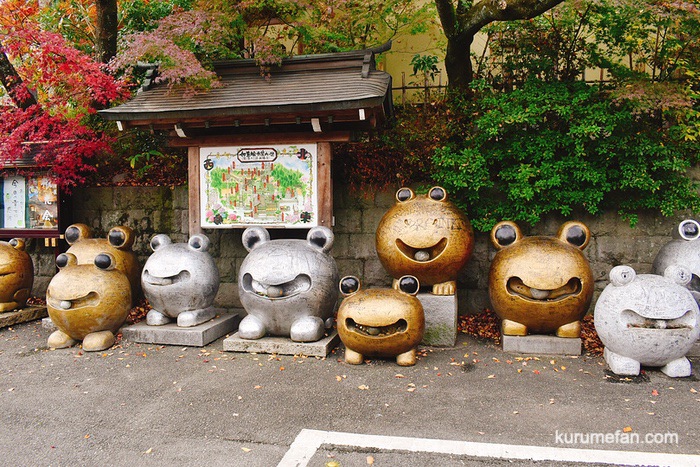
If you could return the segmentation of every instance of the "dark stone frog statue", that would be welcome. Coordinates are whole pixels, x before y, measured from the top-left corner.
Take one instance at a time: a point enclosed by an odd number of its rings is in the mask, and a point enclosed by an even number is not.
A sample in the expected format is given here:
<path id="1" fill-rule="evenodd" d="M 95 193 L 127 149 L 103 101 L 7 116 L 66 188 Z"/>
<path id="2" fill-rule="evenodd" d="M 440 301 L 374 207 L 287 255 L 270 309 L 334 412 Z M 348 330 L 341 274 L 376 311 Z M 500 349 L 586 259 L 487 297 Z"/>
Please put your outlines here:
<path id="1" fill-rule="evenodd" d="M 553 332 L 560 337 L 578 338 L 580 334 L 580 321 L 586 313 L 591 302 L 594 288 L 593 275 L 589 264 L 582 252 L 590 241 L 590 230 L 582 223 L 574 221 L 563 223 L 556 237 L 540 236 L 524 237 L 516 223 L 504 220 L 493 227 L 491 234 L 492 243 L 498 250 L 492 261 L 489 274 L 489 296 L 495 313 L 502 318 L 501 329 L 504 335 L 526 335 L 530 333 L 548 334 Z"/>
<path id="2" fill-rule="evenodd" d="M 88 351 L 99 351 L 111 347 L 115 341 L 115 333 L 127 318 L 131 305 L 131 285 L 127 276 L 117 268 L 117 261 L 111 253 L 105 252 L 96 255 L 92 264 L 79 264 L 73 253 L 61 253 L 56 259 L 56 264 L 60 270 L 51 280 L 48 287 L 46 297 L 49 316 L 58 329 L 48 337 L 48 346 L 52 348 L 64 348 L 73 346 L 78 341 L 83 341 L 83 350 Z"/>
<path id="3" fill-rule="evenodd" d="M 456 280 L 459 272 L 465 266 L 472 254 L 474 243 L 473 229 L 468 219 L 460 209 L 449 201 L 446 190 L 441 187 L 432 187 L 426 195 L 418 196 L 409 188 L 403 187 L 396 192 L 397 203 L 388 210 L 380 221 L 376 233 L 376 251 L 383 266 L 394 279 L 394 288 L 396 288 L 398 279 L 404 275 L 414 275 L 422 285 L 432 286 L 432 293 L 436 295 L 454 295 L 456 291 Z"/>
<path id="4" fill-rule="evenodd" d="M 136 300 L 141 294 L 140 281 L 141 268 L 136 255 L 132 248 L 135 238 L 133 230 L 127 226 L 116 226 L 110 229 L 106 238 L 93 238 L 91 229 L 85 224 L 77 223 L 69 226 L 65 232 L 65 240 L 70 246 L 66 252 L 74 255 L 78 264 L 86 264 L 93 265 L 97 254 L 107 253 L 111 254 L 115 261 L 115 268 L 123 272 L 130 281 L 132 300 Z"/>
<path id="5" fill-rule="evenodd" d="M 209 241 L 208 236 L 201 234 L 192 236 L 187 243 L 174 243 L 166 234 L 158 234 L 152 238 L 150 243 L 153 253 L 145 263 L 141 278 L 142 289 L 152 308 L 147 315 L 147 325 L 164 325 L 176 318 L 178 327 L 190 327 L 203 323 L 215 317 L 216 312 L 212 305 L 219 288 L 219 270 L 208 251 Z"/>
<path id="6" fill-rule="evenodd" d="M 249 253 L 241 265 L 238 280 L 240 300 L 248 314 L 239 325 L 238 336 L 244 339 L 259 339 L 266 335 L 287 336 L 298 342 L 313 342 L 322 338 L 326 328 L 331 328 L 338 295 L 337 285 L 339 276 L 335 261 L 330 253 L 334 238 L 332 231 L 325 227 L 314 227 L 309 230 L 306 240 L 296 239 L 282 239 L 270 240 L 269 232 L 263 227 L 250 227 L 244 231 L 242 238 L 243 244 Z"/>
<path id="7" fill-rule="evenodd" d="M 423 339 L 425 324 L 423 305 L 416 296 L 420 287 L 419 281 L 413 276 L 406 275 L 398 280 L 399 289 L 382 289 L 376 288 L 361 290 L 360 280 L 353 276 L 346 276 L 340 282 L 340 291 L 345 297 L 339 308 L 337 321 L 338 333 L 346 348 L 345 361 L 351 364 L 361 364 L 365 357 L 395 358 L 399 366 L 411 366 L 416 364 L 416 348 Z"/>
<path id="8" fill-rule="evenodd" d="M 22 239 L 14 238 L 8 242 L 0 241 L 0 312 L 5 312 L 15 310 L 23 307 L 26 303 L 30 295 L 34 280 L 34 272 L 32 258 L 25 252 L 25 241 Z"/>
<path id="9" fill-rule="evenodd" d="M 633 268 L 624 265 L 615 267 L 609 272 L 610 282 L 605 288 L 596 302 L 594 320 L 596 330 L 604 346 L 604 357 L 613 372 L 620 375 L 638 375 L 642 366 L 660 367 L 661 371 L 671 377 L 689 377 L 692 371 L 690 362 L 685 356 L 700 335 L 698 303 L 686 287 L 693 273 L 681 266 L 671 265 L 664 272 L 664 276 L 653 274 L 636 274 Z"/>

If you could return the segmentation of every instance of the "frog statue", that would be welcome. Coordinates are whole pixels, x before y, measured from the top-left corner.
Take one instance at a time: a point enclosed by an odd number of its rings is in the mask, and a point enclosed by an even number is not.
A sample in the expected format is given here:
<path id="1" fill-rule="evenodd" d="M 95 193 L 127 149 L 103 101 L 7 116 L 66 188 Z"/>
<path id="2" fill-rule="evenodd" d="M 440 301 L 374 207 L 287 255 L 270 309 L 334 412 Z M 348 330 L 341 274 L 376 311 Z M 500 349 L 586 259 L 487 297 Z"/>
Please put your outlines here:
<path id="1" fill-rule="evenodd" d="M 141 294 L 140 283 L 141 270 L 136 254 L 131 250 L 135 237 L 132 229 L 126 226 L 114 226 L 108 233 L 106 238 L 92 238 L 92 230 L 86 224 L 72 224 L 65 230 L 65 240 L 70 246 L 66 252 L 72 254 L 76 257 L 78 264 L 93 264 L 96 256 L 102 253 L 110 253 L 116 261 L 115 267 L 124 273 L 130 281 L 132 300 L 136 300 Z"/>
<path id="2" fill-rule="evenodd" d="M 398 279 L 399 289 L 373 289 L 361 290 L 360 280 L 353 276 L 346 276 L 340 282 L 340 291 L 346 297 L 342 302 L 338 311 L 337 325 L 339 335 L 346 348 L 345 361 L 351 364 L 361 364 L 365 356 L 390 358 L 395 358 L 399 366 L 411 366 L 416 364 L 416 348 L 423 338 L 425 323 L 423 306 L 416 296 L 420 287 L 419 281 L 413 276 L 406 275 Z"/>
<path id="3" fill-rule="evenodd" d="M 187 243 L 173 243 L 166 234 L 158 234 L 151 239 L 150 246 L 154 252 L 145 263 L 141 277 L 141 283 L 144 294 L 153 309 L 147 313 L 147 325 L 164 325 L 176 318 L 178 327 L 190 327 L 203 323 L 215 317 L 216 313 L 212 305 L 219 288 L 219 270 L 208 251 L 209 245 L 209 238 L 202 234 L 192 236 Z"/>
<path id="4" fill-rule="evenodd" d="M 48 346 L 52 348 L 69 348 L 79 340 L 83 340 L 83 351 L 99 351 L 111 347 L 115 341 L 115 333 L 127 318 L 131 305 L 131 285 L 125 273 L 117 268 L 118 262 L 110 252 L 96 254 L 92 264 L 79 264 L 75 255 L 71 253 L 62 253 L 56 259 L 56 264 L 60 270 L 50 281 L 46 295 L 48 312 L 51 319 L 58 329 L 48 337 Z"/>
<path id="5" fill-rule="evenodd" d="M 432 293 L 436 295 L 454 295 L 456 290 L 456 281 L 458 273 L 465 265 L 471 256 L 474 244 L 474 234 L 469 220 L 454 204 L 447 200 L 447 191 L 440 187 L 432 187 L 426 196 L 418 196 L 409 188 L 398 189 L 396 195 L 397 203 L 387 211 L 379 223 L 376 233 L 376 248 L 379 259 L 384 267 L 394 279 L 394 288 L 398 287 L 398 279 L 404 275 L 413 275 L 424 285 L 432 286 Z"/>
<path id="6" fill-rule="evenodd" d="M 700 335 L 698 305 L 686 285 L 691 279 L 692 273 L 683 266 L 671 265 L 664 271 L 664 275 L 646 274 L 637 274 L 630 266 L 615 266 L 610 272 L 610 281 L 596 302 L 594 317 L 595 328 L 604 346 L 604 357 L 613 372 L 620 375 L 638 375 L 642 365 L 660 368 L 662 372 L 671 377 L 689 377 L 692 371 L 690 362 L 685 356 Z"/>
<path id="7" fill-rule="evenodd" d="M 692 274 L 691 279 L 686 286 L 694 296 L 696 301 L 700 302 L 700 224 L 694 220 L 687 219 L 680 222 L 678 226 L 678 233 L 680 238 L 674 238 L 662 247 L 654 259 L 652 267 L 652 272 L 661 276 L 669 265 L 678 265 L 687 268 Z"/>
<path id="8" fill-rule="evenodd" d="M 270 240 L 269 232 L 264 227 L 250 227 L 243 232 L 242 241 L 249 253 L 241 265 L 238 278 L 240 300 L 248 314 L 239 325 L 238 337 L 245 339 L 259 339 L 266 335 L 287 336 L 298 342 L 315 342 L 323 337 L 325 328 L 331 328 L 338 295 L 338 270 L 334 259 L 330 254 L 334 238 L 332 231 L 326 227 L 319 226 L 309 229 L 306 240 L 296 239 L 284 239 Z"/>
<path id="9" fill-rule="evenodd" d="M 15 238 L 8 242 L 0 241 L 0 312 L 6 312 L 21 308 L 25 305 L 30 295 L 34 279 L 33 263 L 31 257 L 26 253 L 24 240 Z"/>
<path id="10" fill-rule="evenodd" d="M 489 274 L 489 296 L 495 313 L 502 319 L 501 330 L 504 335 L 517 335 L 522 336 L 532 333 L 546 334 L 555 332 L 558 337 L 580 338 L 580 321 L 587 312 L 594 290 L 594 281 L 592 271 L 582 251 L 590 242 L 590 230 L 582 223 L 574 221 L 563 223 L 556 237 L 536 236 L 524 238 L 517 224 L 504 220 L 493 227 L 491 234 L 491 241 L 498 251 L 492 261 Z"/>

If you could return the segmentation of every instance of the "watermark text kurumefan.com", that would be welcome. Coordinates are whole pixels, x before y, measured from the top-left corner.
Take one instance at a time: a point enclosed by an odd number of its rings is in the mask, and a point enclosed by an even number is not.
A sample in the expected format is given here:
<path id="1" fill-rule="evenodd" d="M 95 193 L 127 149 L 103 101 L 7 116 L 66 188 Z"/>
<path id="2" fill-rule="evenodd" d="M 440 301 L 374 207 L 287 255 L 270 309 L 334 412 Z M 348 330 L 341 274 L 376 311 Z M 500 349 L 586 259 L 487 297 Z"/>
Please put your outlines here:
<path id="1" fill-rule="evenodd" d="M 626 432 L 622 430 L 617 430 L 614 432 L 600 433 L 590 432 L 586 433 L 582 432 L 559 432 L 558 429 L 555 433 L 555 443 L 560 444 L 587 445 L 616 444 L 679 444 L 679 438 L 678 433 L 669 432 L 663 433 L 650 433 L 642 434 L 634 432 Z"/>

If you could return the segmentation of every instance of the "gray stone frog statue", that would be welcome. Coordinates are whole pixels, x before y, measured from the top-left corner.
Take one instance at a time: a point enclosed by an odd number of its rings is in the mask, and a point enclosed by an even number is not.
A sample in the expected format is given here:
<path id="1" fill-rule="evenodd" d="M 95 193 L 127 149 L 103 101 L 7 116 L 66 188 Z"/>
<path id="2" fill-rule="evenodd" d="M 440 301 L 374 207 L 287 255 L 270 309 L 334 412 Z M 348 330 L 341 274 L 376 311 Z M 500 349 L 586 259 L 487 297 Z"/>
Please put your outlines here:
<path id="1" fill-rule="evenodd" d="M 666 268 L 672 265 L 678 265 L 686 268 L 691 272 L 692 276 L 690 281 L 686 286 L 692 293 L 696 301 L 700 302 L 700 224 L 694 220 L 687 219 L 680 222 L 678 228 L 678 233 L 680 238 L 675 238 L 663 246 L 658 253 L 654 260 L 652 268 L 654 274 L 663 275 Z"/>
<path id="2" fill-rule="evenodd" d="M 597 333 L 605 346 L 604 357 L 613 372 L 620 375 L 638 375 L 642 365 L 660 368 L 662 372 L 671 377 L 685 377 L 691 375 L 691 363 L 685 356 L 700 334 L 698 305 L 691 294 L 685 287 L 691 275 L 687 269 L 677 266 L 668 266 L 663 276 L 652 274 L 637 274 L 630 266 L 617 266 L 610 271 L 610 283 L 602 292 L 595 306 L 594 322 Z"/>
<path id="3" fill-rule="evenodd" d="M 193 235 L 187 243 L 173 243 L 166 234 L 158 234 L 152 238 L 150 245 L 154 253 L 148 259 L 144 267 L 141 278 L 142 289 L 152 308 L 147 315 L 147 325 L 164 325 L 176 319 L 178 326 L 189 327 L 201 324 L 214 318 L 216 313 L 212 305 L 219 288 L 219 272 L 215 263 L 208 251 L 209 239 L 204 234 Z"/>
<path id="4" fill-rule="evenodd" d="M 287 336 L 298 342 L 315 342 L 323 337 L 325 328 L 330 328 L 338 295 L 337 285 L 339 276 L 336 264 L 330 253 L 334 238 L 332 231 L 325 227 L 313 227 L 308 233 L 306 240 L 294 239 L 284 239 L 270 240 L 269 232 L 263 227 L 252 227 L 245 230 L 242 237 L 243 244 L 249 253 L 241 265 L 239 273 L 239 293 L 241 302 L 248 314 L 240 323 L 238 335 L 244 339 L 259 339 L 266 335 Z"/>

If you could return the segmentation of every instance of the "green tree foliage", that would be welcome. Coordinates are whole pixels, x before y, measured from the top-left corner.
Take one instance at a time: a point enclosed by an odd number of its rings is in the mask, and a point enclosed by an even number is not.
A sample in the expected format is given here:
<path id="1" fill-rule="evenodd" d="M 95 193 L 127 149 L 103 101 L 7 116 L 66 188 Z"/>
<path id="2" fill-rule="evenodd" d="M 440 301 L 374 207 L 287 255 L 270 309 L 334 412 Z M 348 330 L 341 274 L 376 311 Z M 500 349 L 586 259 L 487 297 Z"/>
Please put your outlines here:
<path id="1" fill-rule="evenodd" d="M 446 187 L 471 216 L 476 227 L 487 231 L 495 222 L 505 219 L 536 223 L 548 212 L 568 216 L 575 212 L 599 213 L 604 210 L 616 211 L 634 223 L 640 210 L 655 210 L 667 216 L 684 209 L 699 210 L 698 184 L 688 173 L 698 162 L 697 72 L 699 59 L 700 11 L 685 4 L 665 4 L 608 0 L 601 2 L 576 2 L 562 5 L 530 21 L 494 24 L 487 29 L 491 55 L 476 58 L 479 80 L 473 83 L 475 93 L 470 101 L 455 99 L 448 107 L 452 115 L 463 115 L 462 121 L 453 118 L 451 138 L 434 153 L 434 181 Z M 594 84 L 582 82 L 584 69 L 600 66 L 607 80 Z"/>

